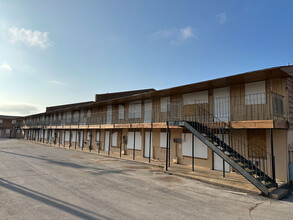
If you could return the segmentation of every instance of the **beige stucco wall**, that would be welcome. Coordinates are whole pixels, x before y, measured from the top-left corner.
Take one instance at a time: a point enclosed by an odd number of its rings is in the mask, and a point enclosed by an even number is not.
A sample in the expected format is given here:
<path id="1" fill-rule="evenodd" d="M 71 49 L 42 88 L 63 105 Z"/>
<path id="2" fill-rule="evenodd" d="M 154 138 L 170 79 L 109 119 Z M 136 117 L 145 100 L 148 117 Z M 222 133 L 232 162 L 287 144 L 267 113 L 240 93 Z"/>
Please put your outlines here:
<path id="1" fill-rule="evenodd" d="M 284 181 L 287 182 L 288 180 L 288 146 L 287 142 L 292 140 L 293 143 L 293 135 L 292 130 L 289 134 L 289 131 L 285 130 L 278 129 L 274 129 L 273 132 L 273 143 L 274 147 L 275 163 L 276 179 L 280 181 Z M 266 129 L 266 138 L 267 150 L 271 155 L 271 142 L 270 129 Z M 268 162 L 271 163 L 271 158 L 268 158 Z M 289 138 L 290 140 L 287 139 Z"/>

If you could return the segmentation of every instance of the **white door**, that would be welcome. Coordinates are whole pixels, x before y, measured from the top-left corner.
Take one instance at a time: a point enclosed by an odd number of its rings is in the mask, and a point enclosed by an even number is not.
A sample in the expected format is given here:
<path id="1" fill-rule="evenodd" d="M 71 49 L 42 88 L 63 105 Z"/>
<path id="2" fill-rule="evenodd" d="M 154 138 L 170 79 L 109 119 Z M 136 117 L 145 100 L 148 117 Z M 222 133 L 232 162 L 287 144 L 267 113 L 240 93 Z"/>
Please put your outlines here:
<path id="1" fill-rule="evenodd" d="M 80 131 L 80 138 L 79 147 L 82 148 L 83 142 L 83 131 Z"/>
<path id="2" fill-rule="evenodd" d="M 229 93 L 230 88 L 228 87 L 223 87 L 225 88 L 214 89 L 213 93 L 214 99 L 214 115 L 221 121 L 229 121 L 230 115 L 230 91 Z"/>
<path id="3" fill-rule="evenodd" d="M 144 156 L 148 158 L 149 157 L 149 150 L 151 150 L 151 151 L 150 154 L 151 153 L 150 157 L 152 158 L 152 149 L 153 151 L 152 147 L 153 149 L 152 145 L 152 136 L 151 138 L 151 144 L 150 141 L 150 132 L 147 132 L 146 130 L 145 135 L 145 145 L 144 152 Z M 151 137 L 152 135 L 153 135 L 152 133 Z M 150 148 L 151 146 L 151 149 Z"/>
<path id="4" fill-rule="evenodd" d="M 109 143 L 110 145 L 109 141 L 109 137 L 110 133 L 111 132 L 107 131 L 105 133 L 105 152 L 108 152 L 109 150 Z"/>
<path id="5" fill-rule="evenodd" d="M 150 98 L 149 100 L 145 100 L 144 105 L 144 123 L 151 123 L 152 117 L 152 101 Z"/>
<path id="6" fill-rule="evenodd" d="M 223 171 L 223 159 L 214 152 L 214 170 L 216 170 Z M 228 163 L 226 161 L 225 164 L 225 170 L 226 172 L 230 172 L 230 167 Z M 224 141 L 226 144 L 230 144 L 229 143 L 228 135 L 226 133 L 224 136 Z M 221 139 L 222 139 L 222 135 L 221 134 L 217 134 L 216 136 Z"/>
<path id="7" fill-rule="evenodd" d="M 111 124 L 112 122 L 112 105 L 108 105 L 107 108 L 107 124 Z"/>

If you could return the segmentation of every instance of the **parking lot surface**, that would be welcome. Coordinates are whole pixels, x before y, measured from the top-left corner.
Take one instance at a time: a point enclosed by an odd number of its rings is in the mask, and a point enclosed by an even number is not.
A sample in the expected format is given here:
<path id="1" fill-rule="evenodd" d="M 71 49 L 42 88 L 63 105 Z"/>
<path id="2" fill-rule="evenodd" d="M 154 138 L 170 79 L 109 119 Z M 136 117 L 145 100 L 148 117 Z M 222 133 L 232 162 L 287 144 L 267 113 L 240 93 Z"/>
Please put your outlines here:
<path id="1" fill-rule="evenodd" d="M 53 147 L 25 141 L 17 140 L 0 139 L 0 219 L 293 219 L 293 199 L 289 197 L 281 201 L 273 200 L 264 197 L 246 194 L 206 184 L 196 181 L 166 174 L 158 168 L 135 162 L 105 157 L 93 154 Z"/>

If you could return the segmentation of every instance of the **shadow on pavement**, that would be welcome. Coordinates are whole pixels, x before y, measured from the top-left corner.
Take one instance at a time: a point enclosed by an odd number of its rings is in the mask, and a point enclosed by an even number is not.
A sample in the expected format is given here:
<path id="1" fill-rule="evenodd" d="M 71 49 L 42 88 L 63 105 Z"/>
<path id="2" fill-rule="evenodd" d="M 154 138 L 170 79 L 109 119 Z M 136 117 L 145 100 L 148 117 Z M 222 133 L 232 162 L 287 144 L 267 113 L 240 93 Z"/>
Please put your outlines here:
<path id="1" fill-rule="evenodd" d="M 0 178 L 0 186 L 17 193 L 30 198 L 38 201 L 63 211 L 80 218 L 87 219 L 112 219 L 105 216 L 95 213 L 91 211 L 75 205 L 55 198 L 36 191 L 9 181 L 2 178 Z"/>
<path id="2" fill-rule="evenodd" d="M 124 173 L 125 175 L 128 174 L 124 172 L 130 171 L 130 169 L 126 170 L 127 169 L 121 170 L 110 170 L 94 167 L 90 166 L 86 166 L 71 162 L 67 162 L 59 161 L 47 158 L 42 156 L 40 157 L 35 156 L 27 155 L 11 152 L 0 150 L 0 152 L 7 154 L 13 155 L 30 158 L 45 161 L 49 163 L 67 167 L 78 169 L 83 169 L 94 175 L 113 174 L 119 174 Z M 93 170 L 94 171 L 89 171 L 89 170 Z"/>
<path id="3" fill-rule="evenodd" d="M 288 189 L 288 193 L 287 196 L 282 199 L 282 201 L 284 201 L 293 203 L 293 187 L 291 184 Z"/>

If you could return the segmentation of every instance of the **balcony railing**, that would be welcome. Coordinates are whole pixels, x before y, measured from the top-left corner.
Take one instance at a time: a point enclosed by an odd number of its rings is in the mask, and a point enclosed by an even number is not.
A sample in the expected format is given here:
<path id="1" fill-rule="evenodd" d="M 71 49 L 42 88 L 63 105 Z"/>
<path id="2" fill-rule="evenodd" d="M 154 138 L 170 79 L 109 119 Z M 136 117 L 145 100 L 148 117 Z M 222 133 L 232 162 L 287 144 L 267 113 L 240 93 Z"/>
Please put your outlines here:
<path id="1" fill-rule="evenodd" d="M 112 111 L 103 111 L 91 114 L 90 117 L 84 116 L 83 117 L 77 116 L 57 118 L 49 120 L 33 121 L 28 121 L 23 124 L 26 126 L 59 126 L 82 125 L 122 124 L 141 123 L 155 123 L 178 120 L 185 120 L 185 117 L 189 117 L 195 115 L 194 110 L 197 106 L 201 106 L 201 107 L 214 115 L 222 121 L 235 121 L 258 120 L 285 120 L 284 103 L 284 96 L 274 93 L 269 94 L 263 93 L 241 96 L 235 96 L 214 98 L 213 100 L 194 100 L 194 104 L 190 104 L 184 105 L 182 99 L 168 102 L 167 112 L 161 112 L 160 105 L 153 105 L 151 109 L 144 109 L 144 107 L 135 111 L 130 110 L 126 108 L 122 111 L 114 108 Z"/>
<path id="2" fill-rule="evenodd" d="M 195 100 L 193 104 L 183 105 L 181 100 L 175 100 L 171 101 L 168 105 L 168 121 L 181 121 L 188 117 L 195 115 L 195 108 L 200 107 L 215 115 L 215 117 L 223 121 L 239 121 L 262 120 L 285 120 L 284 103 L 284 96 L 274 93 L 269 94 L 263 93 L 257 93 L 241 96 L 235 96 L 214 98 L 213 100 Z"/>

